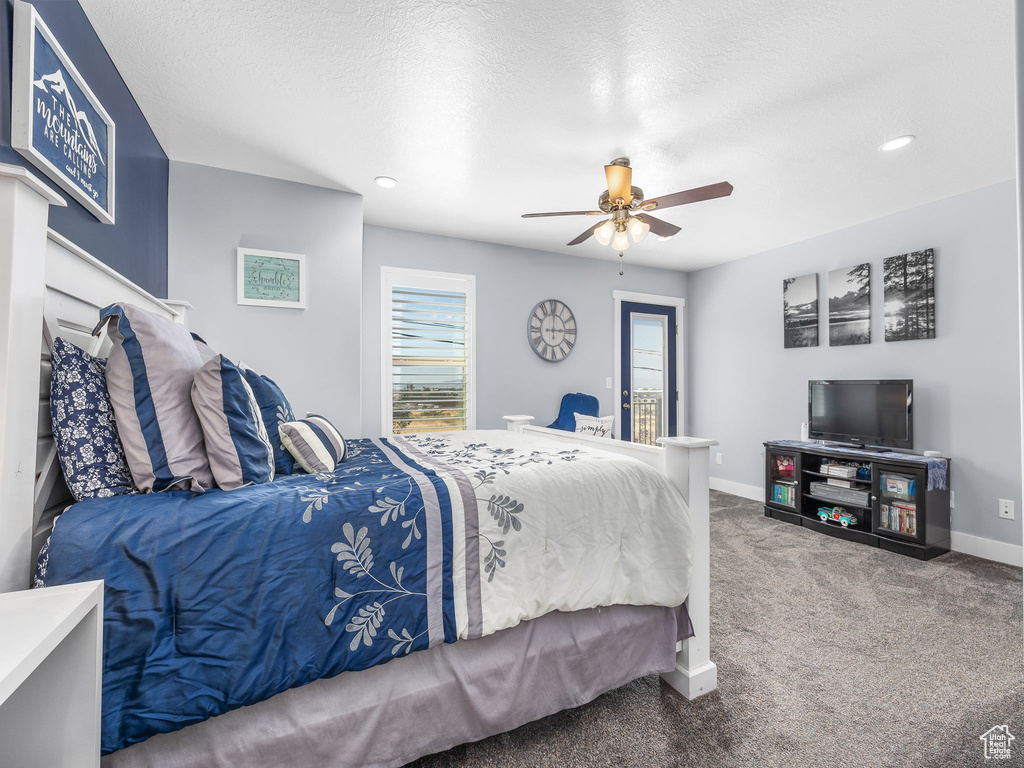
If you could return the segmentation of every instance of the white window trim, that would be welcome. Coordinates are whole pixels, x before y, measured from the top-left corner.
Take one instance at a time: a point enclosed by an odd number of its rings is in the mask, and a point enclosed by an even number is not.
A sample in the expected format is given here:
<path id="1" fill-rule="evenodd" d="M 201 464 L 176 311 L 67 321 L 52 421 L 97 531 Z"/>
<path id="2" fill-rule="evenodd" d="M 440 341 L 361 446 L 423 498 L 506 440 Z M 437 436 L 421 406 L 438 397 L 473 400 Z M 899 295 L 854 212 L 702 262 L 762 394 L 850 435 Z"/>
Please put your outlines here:
<path id="1" fill-rule="evenodd" d="M 381 271 L 381 435 L 389 436 L 393 435 L 393 398 L 392 373 L 393 367 L 392 344 L 392 289 L 397 286 L 435 290 L 466 292 L 466 351 L 467 355 L 466 418 L 467 430 L 476 429 L 476 289 L 476 275 L 382 266 Z"/>
<path id="2" fill-rule="evenodd" d="M 613 374 L 614 394 L 615 434 L 621 437 L 621 400 L 620 393 L 622 389 L 621 372 L 621 352 L 622 348 L 621 329 L 621 306 L 623 301 L 645 303 L 664 306 L 672 306 L 676 308 L 676 315 L 679 331 L 676 337 L 677 385 L 679 400 L 677 407 L 677 435 L 685 434 L 686 403 L 684 342 L 685 334 L 685 298 L 626 291 L 613 290 L 614 314 Z"/>

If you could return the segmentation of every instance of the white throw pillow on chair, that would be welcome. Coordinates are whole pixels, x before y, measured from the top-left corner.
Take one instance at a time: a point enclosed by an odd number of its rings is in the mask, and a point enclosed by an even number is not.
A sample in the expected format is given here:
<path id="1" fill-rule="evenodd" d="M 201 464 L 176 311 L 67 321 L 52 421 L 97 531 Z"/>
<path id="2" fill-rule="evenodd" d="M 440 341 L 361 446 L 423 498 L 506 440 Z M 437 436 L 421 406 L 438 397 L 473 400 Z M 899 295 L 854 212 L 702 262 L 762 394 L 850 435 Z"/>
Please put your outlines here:
<path id="1" fill-rule="evenodd" d="M 588 416 L 574 412 L 575 422 L 575 432 L 598 437 L 613 438 L 614 416 L 596 417 Z"/>

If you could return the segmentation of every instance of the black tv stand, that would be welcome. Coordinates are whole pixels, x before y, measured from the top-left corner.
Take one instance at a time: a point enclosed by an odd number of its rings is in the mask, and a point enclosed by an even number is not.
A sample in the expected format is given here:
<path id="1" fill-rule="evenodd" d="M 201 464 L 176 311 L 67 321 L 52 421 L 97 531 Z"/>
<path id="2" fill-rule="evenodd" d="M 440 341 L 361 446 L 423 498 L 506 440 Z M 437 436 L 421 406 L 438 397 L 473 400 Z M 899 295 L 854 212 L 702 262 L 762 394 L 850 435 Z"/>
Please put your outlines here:
<path id="1" fill-rule="evenodd" d="M 925 560 L 932 559 L 950 550 L 949 490 L 928 490 L 928 468 L 924 459 L 890 456 L 885 448 L 853 448 L 846 446 L 806 443 L 765 442 L 766 469 L 765 516 L 798 525 L 835 537 L 854 541 Z M 832 464 L 857 468 L 857 475 L 844 477 L 830 474 L 828 470 Z M 947 458 L 946 489 L 949 485 L 949 462 Z M 820 515 L 835 512 L 823 520 Z"/>

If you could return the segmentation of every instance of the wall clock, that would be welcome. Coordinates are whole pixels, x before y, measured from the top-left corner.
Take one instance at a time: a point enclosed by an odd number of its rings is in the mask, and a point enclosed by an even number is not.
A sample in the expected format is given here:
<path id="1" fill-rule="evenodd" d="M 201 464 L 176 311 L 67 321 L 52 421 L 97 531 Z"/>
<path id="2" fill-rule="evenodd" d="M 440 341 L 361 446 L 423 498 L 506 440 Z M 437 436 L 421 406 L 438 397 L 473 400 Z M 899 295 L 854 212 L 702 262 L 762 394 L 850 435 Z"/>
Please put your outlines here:
<path id="1" fill-rule="evenodd" d="M 577 329 L 575 317 L 569 307 L 559 300 L 550 299 L 539 302 L 533 309 L 528 320 L 528 339 L 532 348 L 538 356 L 549 362 L 559 362 L 568 356 L 576 343 Z"/>

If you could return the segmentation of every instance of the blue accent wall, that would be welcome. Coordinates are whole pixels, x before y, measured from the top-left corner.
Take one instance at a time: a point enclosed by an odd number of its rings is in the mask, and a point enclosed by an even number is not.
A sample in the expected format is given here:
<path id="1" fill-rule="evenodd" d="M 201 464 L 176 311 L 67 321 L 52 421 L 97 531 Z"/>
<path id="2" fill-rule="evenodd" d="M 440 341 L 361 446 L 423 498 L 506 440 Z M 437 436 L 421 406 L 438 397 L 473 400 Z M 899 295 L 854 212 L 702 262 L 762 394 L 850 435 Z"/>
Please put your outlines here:
<path id="1" fill-rule="evenodd" d="M 0 0 L 0 42 L 4 48 L 0 60 L 0 162 L 25 166 L 66 199 L 69 207 L 51 209 L 50 224 L 54 229 L 158 297 L 167 296 L 167 274 L 168 158 L 77 0 L 38 0 L 32 3 L 116 124 L 116 225 L 101 222 L 19 153 L 11 147 L 11 113 L 13 0 Z"/>

